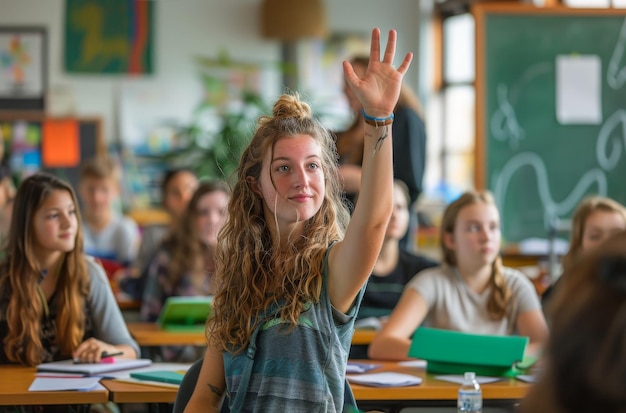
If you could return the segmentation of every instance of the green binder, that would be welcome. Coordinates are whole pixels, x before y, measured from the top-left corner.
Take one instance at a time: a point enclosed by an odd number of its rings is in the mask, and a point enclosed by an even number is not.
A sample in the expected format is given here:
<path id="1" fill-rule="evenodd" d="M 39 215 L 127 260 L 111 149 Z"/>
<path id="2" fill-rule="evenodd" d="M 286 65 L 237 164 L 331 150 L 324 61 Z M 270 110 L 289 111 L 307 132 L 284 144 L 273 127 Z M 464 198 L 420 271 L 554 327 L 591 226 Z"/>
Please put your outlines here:
<path id="1" fill-rule="evenodd" d="M 454 331 L 420 327 L 413 336 L 408 355 L 412 357 L 423 359 L 427 361 L 427 371 L 440 374 L 462 374 L 468 371 L 474 371 L 477 375 L 494 376 L 511 376 L 517 373 L 514 368 L 515 363 L 522 361 L 524 357 L 524 352 L 529 340 L 528 337 L 516 336 L 502 336 L 471 334 Z"/>
<path id="2" fill-rule="evenodd" d="M 172 384 L 176 384 L 180 385 L 184 377 L 184 373 L 179 372 L 175 371 L 168 371 L 164 370 L 162 371 L 133 372 L 130 373 L 130 377 L 141 380 L 152 381 L 167 383 Z"/>
<path id="3" fill-rule="evenodd" d="M 212 297 L 197 296 L 187 297 L 171 297 L 167 298 L 157 321 L 161 328 L 167 331 L 181 331 L 188 332 L 203 331 L 207 320 L 211 314 L 212 308 Z"/>

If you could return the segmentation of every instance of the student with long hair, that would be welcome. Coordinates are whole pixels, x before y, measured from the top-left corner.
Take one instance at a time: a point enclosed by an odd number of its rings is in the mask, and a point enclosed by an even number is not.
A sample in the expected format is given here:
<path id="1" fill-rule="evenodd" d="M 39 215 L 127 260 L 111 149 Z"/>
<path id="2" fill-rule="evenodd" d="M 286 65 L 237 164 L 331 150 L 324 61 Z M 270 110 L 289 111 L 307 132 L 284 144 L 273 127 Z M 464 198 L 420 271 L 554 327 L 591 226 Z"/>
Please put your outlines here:
<path id="1" fill-rule="evenodd" d="M 626 207 L 612 199 L 600 196 L 591 196 L 582 200 L 576 209 L 572 217 L 572 227 L 569 248 L 562 260 L 564 269 L 574 266 L 583 254 L 594 249 L 612 235 L 626 229 Z M 545 311 L 548 311 L 549 303 L 554 290 L 559 287 L 561 276 L 557 281 L 544 291 L 542 298 L 542 302 Z"/>
<path id="2" fill-rule="evenodd" d="M 554 315 L 551 321 L 550 337 L 545 349 L 543 368 L 538 379 L 522 402 L 519 411 L 523 413 L 622 413 L 626 411 L 626 232 L 622 231 L 611 236 L 597 247 L 577 259 L 576 264 L 565 268 L 563 279 L 552 300 Z"/>
<path id="3" fill-rule="evenodd" d="M 501 236 L 499 214 L 490 192 L 466 192 L 446 208 L 442 220 L 440 238 L 444 266 L 422 271 L 407 285 L 401 299 L 388 320 L 369 346 L 369 356 L 374 359 L 407 360 L 412 334 L 422 323 L 429 327 L 475 333 L 502 335 L 517 334 L 530 337 L 529 353 L 535 353 L 547 337 L 548 331 L 536 292 L 531 282 L 521 272 L 502 266 L 499 255 Z"/>
<path id="4" fill-rule="evenodd" d="M 261 117 L 251 141 L 241 157 L 224 227 L 219 238 L 216 259 L 217 292 L 214 301 L 214 315 L 207 324 L 208 345 L 197 385 L 187 407 L 188 412 L 218 411 L 224 393 L 230 411 L 284 412 L 309 411 L 339 412 L 344 410 L 345 371 L 354 322 L 364 285 L 378 256 L 392 207 L 392 182 L 391 117 L 403 78 L 413 56 L 408 53 L 396 70 L 393 65 L 396 31 L 390 31 L 387 46 L 381 59 L 378 28 L 372 31 L 371 55 L 367 72 L 359 79 L 348 62 L 344 63 L 345 75 L 366 112 L 365 149 L 360 197 L 351 219 L 342 201 L 342 187 L 337 168 L 337 156 L 333 136 L 312 115 L 310 107 L 296 96 L 282 95 L 274 106 L 272 116 Z"/>
<path id="5" fill-rule="evenodd" d="M 215 250 L 217 246 L 217 234 L 224 224 L 230 191 L 226 183 L 219 181 L 209 181 L 201 183 L 193 195 L 181 217 L 178 226 L 165 238 L 148 268 L 148 276 L 142 302 L 141 317 L 144 321 L 156 321 L 167 298 L 173 296 L 208 296 L 214 294 L 213 275 L 215 268 Z"/>
<path id="6" fill-rule="evenodd" d="M 25 179 L 18 188 L 9 234 L 7 255 L 0 265 L 0 335 L 3 339 L 0 349 L 0 364 L 15 363 L 33 366 L 43 362 L 72 358 L 85 362 L 99 362 L 103 353 L 124 353 L 119 357 L 136 358 L 140 352 L 137 343 L 131 338 L 102 267 L 84 255 L 81 222 L 76 195 L 69 184 L 49 174 L 38 173 Z"/>

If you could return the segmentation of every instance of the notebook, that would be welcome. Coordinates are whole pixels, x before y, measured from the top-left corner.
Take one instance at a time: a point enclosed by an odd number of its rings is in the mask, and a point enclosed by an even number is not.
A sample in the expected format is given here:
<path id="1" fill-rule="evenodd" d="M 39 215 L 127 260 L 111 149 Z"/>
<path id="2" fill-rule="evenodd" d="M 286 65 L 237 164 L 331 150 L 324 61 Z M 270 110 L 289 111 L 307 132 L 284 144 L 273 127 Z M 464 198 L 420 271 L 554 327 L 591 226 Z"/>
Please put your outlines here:
<path id="1" fill-rule="evenodd" d="M 204 331 L 205 324 L 212 311 L 212 297 L 195 296 L 197 297 L 168 297 L 159 316 L 157 322 L 163 330 L 170 331 Z"/>
<path id="2" fill-rule="evenodd" d="M 427 360 L 427 371 L 431 373 L 448 374 L 461 374 L 465 372 L 472 371 L 481 376 L 511 376 L 519 373 L 514 368 L 515 363 L 522 360 L 529 338 L 520 336 L 502 336 L 473 334 L 454 331 L 421 327 L 417 329 L 413 337 L 408 356 Z"/>
<path id="3" fill-rule="evenodd" d="M 180 385 L 182 381 L 185 374 L 184 372 L 173 371 L 169 370 L 160 370 L 158 371 L 132 372 L 130 373 L 130 377 L 132 378 L 149 381 L 153 381 Z"/>
<path id="4" fill-rule="evenodd" d="M 37 365 L 37 372 L 58 372 L 82 374 L 88 376 L 96 376 L 104 373 L 131 369 L 148 366 L 153 362 L 149 359 L 115 359 L 115 363 L 98 363 L 90 364 L 88 363 L 74 364 L 73 360 L 67 360 L 44 363 Z"/>

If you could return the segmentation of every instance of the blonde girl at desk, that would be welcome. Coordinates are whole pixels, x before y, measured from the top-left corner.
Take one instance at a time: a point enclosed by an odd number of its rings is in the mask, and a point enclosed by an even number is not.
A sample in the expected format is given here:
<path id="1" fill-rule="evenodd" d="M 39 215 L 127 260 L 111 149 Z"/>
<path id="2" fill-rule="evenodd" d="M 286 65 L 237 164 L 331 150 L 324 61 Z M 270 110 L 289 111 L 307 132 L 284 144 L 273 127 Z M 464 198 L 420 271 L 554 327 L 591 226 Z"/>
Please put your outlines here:
<path id="1" fill-rule="evenodd" d="M 274 106 L 272 116 L 261 117 L 251 142 L 242 155 L 228 209 L 228 218 L 219 238 L 216 259 L 216 279 L 219 286 L 214 301 L 214 315 L 208 322 L 208 347 L 194 393 L 187 405 L 186 412 L 218 412 L 223 394 L 231 412 L 344 412 L 345 371 L 354 321 L 364 286 L 379 253 L 393 205 L 393 184 L 391 124 L 402 81 L 412 58 L 410 53 L 394 68 L 396 32 L 390 30 L 386 50 L 381 54 L 378 28 L 372 31 L 370 62 L 363 78 L 357 77 L 349 62 L 344 62 L 345 76 L 364 108 L 366 122 L 361 192 L 351 220 L 342 200 L 342 186 L 338 171 L 336 148 L 331 134 L 313 116 L 309 106 L 294 96 L 282 95 Z"/>
<path id="2" fill-rule="evenodd" d="M 8 239 L 7 255 L 0 265 L 0 335 L 3 339 L 0 349 L 0 364 L 13 363 L 34 366 L 40 363 L 73 358 L 82 362 L 98 363 L 103 353 L 122 353 L 122 358 L 137 358 L 140 349 L 129 334 L 102 267 L 83 254 L 81 223 L 76 197 L 70 185 L 54 176 L 44 173 L 38 173 L 25 179 L 18 188 Z"/>
<path id="3" fill-rule="evenodd" d="M 534 354 L 547 338 L 548 329 L 540 307 L 539 299 L 531 282 L 520 272 L 502 266 L 499 254 L 501 238 L 499 214 L 491 194 L 487 192 L 466 192 L 445 209 L 441 226 L 440 241 L 444 264 L 440 267 L 424 270 L 407 285 L 399 302 L 386 323 L 370 345 L 368 354 L 372 359 L 391 360 L 406 360 L 413 333 L 422 324 L 430 327 L 472 333 L 502 335 L 519 334 L 530 338 L 529 353 Z"/>

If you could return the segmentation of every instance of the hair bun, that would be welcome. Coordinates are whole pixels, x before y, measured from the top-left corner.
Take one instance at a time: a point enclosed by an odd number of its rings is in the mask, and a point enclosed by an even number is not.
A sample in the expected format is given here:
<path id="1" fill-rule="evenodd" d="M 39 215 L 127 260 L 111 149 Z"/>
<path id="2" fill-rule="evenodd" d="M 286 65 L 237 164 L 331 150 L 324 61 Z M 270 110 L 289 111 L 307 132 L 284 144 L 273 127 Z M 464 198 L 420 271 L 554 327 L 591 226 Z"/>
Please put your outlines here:
<path id="1" fill-rule="evenodd" d="M 273 117 L 278 118 L 304 118 L 311 117 L 312 112 L 310 105 L 301 100 L 297 94 L 293 95 L 283 94 L 278 99 L 273 108 Z"/>

